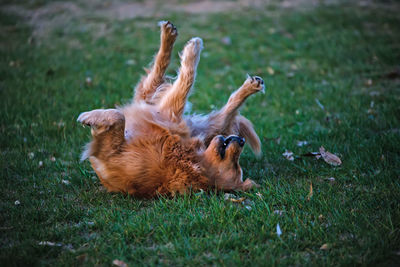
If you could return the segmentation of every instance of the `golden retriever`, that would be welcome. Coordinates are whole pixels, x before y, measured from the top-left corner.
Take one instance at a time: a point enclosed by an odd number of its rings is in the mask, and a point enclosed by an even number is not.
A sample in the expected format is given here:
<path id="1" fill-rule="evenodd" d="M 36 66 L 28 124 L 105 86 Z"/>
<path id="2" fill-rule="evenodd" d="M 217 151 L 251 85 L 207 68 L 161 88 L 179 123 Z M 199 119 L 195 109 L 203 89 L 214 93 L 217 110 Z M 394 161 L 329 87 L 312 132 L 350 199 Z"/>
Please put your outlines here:
<path id="1" fill-rule="evenodd" d="M 79 114 L 78 122 L 90 126 L 93 139 L 87 146 L 82 155 L 82 160 L 88 158 L 93 168 L 103 184 L 109 192 L 124 192 L 138 197 L 151 198 L 160 194 L 172 196 L 198 190 L 205 190 L 213 188 L 226 191 L 237 190 L 248 190 L 258 185 L 250 179 L 243 181 L 239 158 L 246 139 L 255 153 L 260 154 L 260 141 L 249 120 L 239 114 L 238 110 L 248 96 L 259 91 L 264 91 L 264 81 L 258 77 L 248 77 L 240 88 L 231 95 L 227 103 L 222 109 L 203 116 L 199 115 L 183 116 L 184 110 L 188 95 L 195 81 L 196 71 L 203 45 L 201 39 L 196 37 L 187 42 L 181 55 L 181 64 L 177 78 L 172 84 L 165 81 L 165 72 L 169 64 L 173 46 L 178 34 L 175 26 L 169 22 L 161 22 L 161 44 L 151 67 L 135 88 L 135 94 L 131 103 L 121 108 L 113 109 L 99 109 Z"/>

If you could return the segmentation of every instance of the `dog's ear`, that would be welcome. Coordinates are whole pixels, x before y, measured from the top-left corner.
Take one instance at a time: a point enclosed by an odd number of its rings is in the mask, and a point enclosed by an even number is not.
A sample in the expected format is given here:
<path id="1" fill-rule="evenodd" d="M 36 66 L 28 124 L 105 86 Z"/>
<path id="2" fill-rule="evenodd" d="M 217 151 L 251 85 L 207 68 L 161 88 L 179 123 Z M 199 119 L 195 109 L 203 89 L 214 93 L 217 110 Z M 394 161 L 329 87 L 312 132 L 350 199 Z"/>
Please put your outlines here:
<path id="1" fill-rule="evenodd" d="M 250 146 L 252 150 L 257 157 L 261 156 L 261 143 L 259 138 L 253 127 L 252 123 L 249 120 L 242 116 L 237 116 L 236 121 L 236 126 L 240 136 L 244 137 Z"/>

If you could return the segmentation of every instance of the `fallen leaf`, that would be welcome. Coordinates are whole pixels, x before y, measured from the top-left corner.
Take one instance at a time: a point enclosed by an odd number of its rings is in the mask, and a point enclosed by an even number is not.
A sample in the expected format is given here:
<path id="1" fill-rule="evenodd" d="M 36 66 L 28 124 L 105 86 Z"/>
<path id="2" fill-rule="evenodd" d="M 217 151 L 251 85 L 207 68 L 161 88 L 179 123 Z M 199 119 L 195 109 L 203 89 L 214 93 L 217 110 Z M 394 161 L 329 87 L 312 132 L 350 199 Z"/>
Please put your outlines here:
<path id="1" fill-rule="evenodd" d="M 282 154 L 287 160 L 292 161 L 294 160 L 293 152 L 287 150 Z"/>
<path id="2" fill-rule="evenodd" d="M 270 67 L 267 67 L 267 71 L 270 75 L 274 75 L 275 71 Z"/>
<path id="3" fill-rule="evenodd" d="M 230 201 L 234 203 L 241 203 L 247 198 L 244 197 L 242 197 L 238 199 L 233 198 L 229 198 L 229 202 Z"/>
<path id="4" fill-rule="evenodd" d="M 278 237 L 280 237 L 282 233 L 279 223 L 278 223 L 276 227 L 276 232 Z"/>
<path id="5" fill-rule="evenodd" d="M 329 244 L 326 243 L 324 244 L 319 248 L 322 250 L 328 250 L 330 248 Z"/>
<path id="6" fill-rule="evenodd" d="M 338 166 L 342 164 L 342 163 L 339 157 L 334 154 L 327 151 L 325 149 L 322 145 L 320 148 L 320 152 L 321 156 L 324 160 L 326 162 L 331 165 L 336 166 Z"/>
<path id="7" fill-rule="evenodd" d="M 313 189 L 312 182 L 310 182 L 310 186 L 309 193 L 307 197 L 307 200 L 310 201 L 311 197 L 312 199 L 313 193 Z"/>
<path id="8" fill-rule="evenodd" d="M 113 264 L 113 265 L 121 267 L 128 267 L 127 263 L 125 263 L 125 262 L 121 260 L 116 259 L 112 262 Z"/>

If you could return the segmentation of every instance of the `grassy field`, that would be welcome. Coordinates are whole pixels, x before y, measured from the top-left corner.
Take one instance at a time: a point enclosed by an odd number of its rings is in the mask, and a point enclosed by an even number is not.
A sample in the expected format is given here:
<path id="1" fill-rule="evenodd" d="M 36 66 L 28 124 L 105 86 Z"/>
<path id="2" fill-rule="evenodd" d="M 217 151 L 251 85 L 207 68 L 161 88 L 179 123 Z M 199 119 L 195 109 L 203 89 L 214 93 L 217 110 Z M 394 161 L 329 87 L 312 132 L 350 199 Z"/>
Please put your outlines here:
<path id="1" fill-rule="evenodd" d="M 132 265 L 398 265 L 400 261 L 400 29 L 399 4 L 386 3 L 320 5 L 309 8 L 284 8 L 276 4 L 215 14 L 200 14 L 168 13 L 167 17 L 162 16 L 116 20 L 99 16 L 75 17 L 41 35 L 31 35 L 35 28 L 24 19 L 3 10 L 0 16 L 0 265 L 111 265 L 116 258 Z M 123 195 L 105 193 L 88 162 L 79 162 L 81 148 L 89 139 L 90 133 L 75 122 L 80 112 L 127 103 L 132 95 L 132 89 L 157 48 L 159 35 L 156 21 L 167 18 L 176 24 L 180 33 L 169 74 L 174 75 L 178 65 L 178 52 L 191 36 L 203 37 L 205 46 L 199 68 L 195 90 L 190 99 L 196 112 L 207 112 L 224 104 L 230 93 L 242 83 L 248 73 L 263 77 L 267 85 L 266 95 L 252 95 L 241 111 L 252 121 L 263 142 L 263 156 L 257 159 L 247 147 L 240 160 L 245 175 L 261 184 L 261 188 L 247 193 L 234 193 L 238 197 L 247 197 L 249 208 L 224 200 L 224 194 L 220 192 L 146 201 Z M 334 168 L 321 160 L 300 156 L 306 152 L 318 151 L 320 145 L 341 157 L 343 164 Z M 281 155 L 287 150 L 293 151 L 295 158 L 292 162 Z M 308 141 L 308 145 L 298 146 L 297 141 Z M 29 1 L 28 8 L 37 8 Z M 39 1 L 38 5 L 46 5 L 46 1 Z M 282 234 L 277 235 L 278 223 Z"/>

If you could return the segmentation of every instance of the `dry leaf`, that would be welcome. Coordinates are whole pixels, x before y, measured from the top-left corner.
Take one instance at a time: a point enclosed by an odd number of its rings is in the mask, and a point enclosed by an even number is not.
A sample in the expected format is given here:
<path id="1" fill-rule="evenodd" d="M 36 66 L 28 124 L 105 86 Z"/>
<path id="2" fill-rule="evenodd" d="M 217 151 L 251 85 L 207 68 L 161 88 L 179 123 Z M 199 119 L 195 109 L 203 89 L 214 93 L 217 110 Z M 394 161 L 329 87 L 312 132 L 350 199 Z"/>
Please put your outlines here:
<path id="1" fill-rule="evenodd" d="M 270 67 L 267 67 L 267 71 L 270 75 L 274 75 L 275 71 Z"/>
<path id="2" fill-rule="evenodd" d="M 311 182 L 310 181 L 310 186 L 309 193 L 307 197 L 307 200 L 310 201 L 311 197 L 312 199 L 313 193 L 313 187 Z"/>
<path id="3" fill-rule="evenodd" d="M 128 267 L 127 263 L 125 263 L 125 262 L 121 260 L 116 259 L 112 262 L 113 264 L 114 265 L 120 267 Z"/>
<path id="4" fill-rule="evenodd" d="M 322 145 L 320 148 L 320 152 L 321 156 L 324 160 L 326 162 L 331 165 L 336 166 L 338 166 L 342 164 L 342 163 L 339 157 L 334 154 L 331 153 L 325 150 L 325 149 Z"/>
<path id="5" fill-rule="evenodd" d="M 247 198 L 244 197 L 242 197 L 238 199 L 232 198 L 231 198 L 228 200 L 234 203 L 241 203 Z"/>
<path id="6" fill-rule="evenodd" d="M 276 232 L 278 237 L 280 237 L 282 233 L 279 223 L 278 223 L 276 227 Z"/>
<path id="7" fill-rule="evenodd" d="M 322 250 L 328 250 L 330 248 L 329 244 L 326 243 L 324 244 L 319 248 Z"/>
<path id="8" fill-rule="evenodd" d="M 287 150 L 282 154 L 287 160 L 292 161 L 294 160 L 293 152 L 292 152 L 288 150 Z"/>

